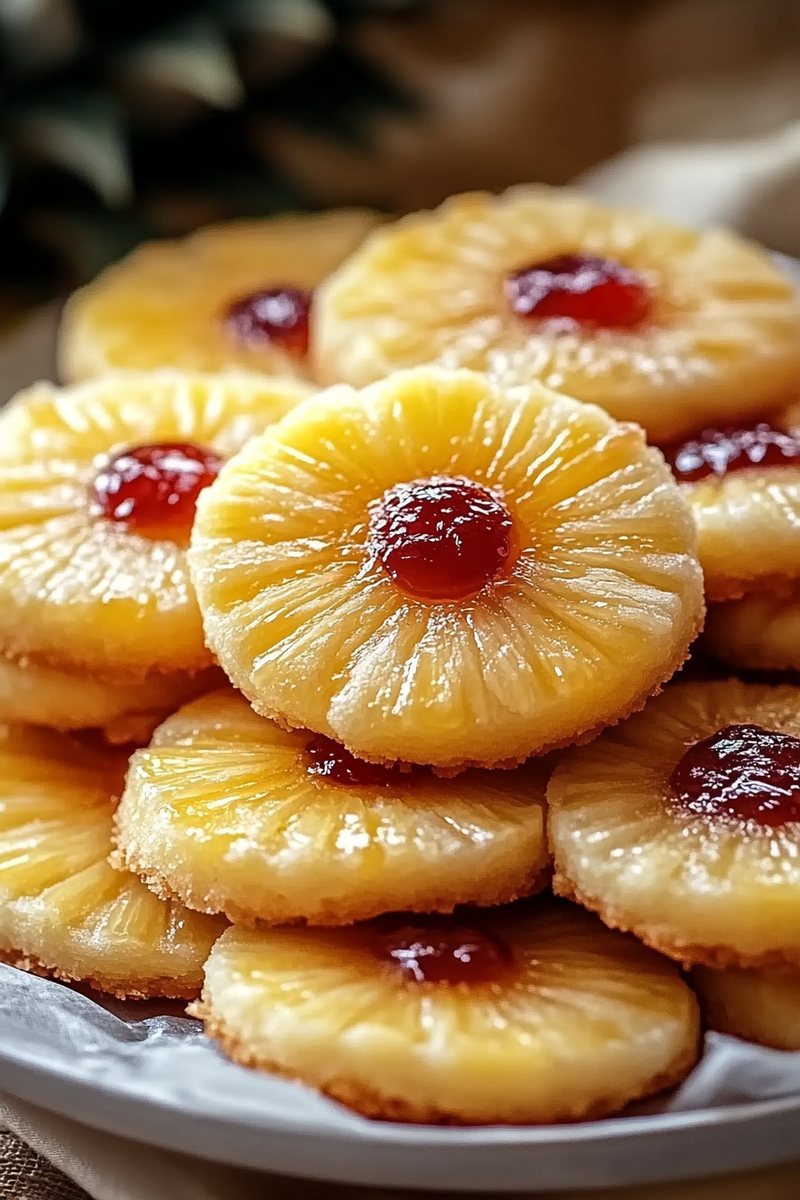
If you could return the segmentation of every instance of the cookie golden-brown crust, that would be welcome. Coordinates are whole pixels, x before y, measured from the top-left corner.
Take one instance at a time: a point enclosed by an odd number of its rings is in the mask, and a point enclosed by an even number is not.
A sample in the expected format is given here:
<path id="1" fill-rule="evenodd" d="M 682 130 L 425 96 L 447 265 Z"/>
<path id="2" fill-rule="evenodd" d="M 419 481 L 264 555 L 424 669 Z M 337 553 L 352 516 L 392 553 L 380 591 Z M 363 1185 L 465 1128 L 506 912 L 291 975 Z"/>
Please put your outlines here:
<path id="1" fill-rule="evenodd" d="M 674 226 L 652 214 L 603 206 L 573 191 L 523 185 L 498 196 L 476 193 L 452 197 L 437 210 L 414 214 L 377 231 L 320 289 L 313 340 L 319 378 L 328 383 L 342 381 L 361 387 L 398 369 L 429 362 L 484 371 L 506 387 L 538 381 L 605 408 L 617 419 L 637 421 L 661 444 L 710 426 L 758 418 L 794 397 L 800 384 L 800 309 L 794 287 L 760 248 L 723 231 L 699 232 Z M 605 329 L 517 316 L 504 292 L 509 275 L 565 254 L 599 255 L 638 270 L 649 294 L 650 314 L 634 329 Z"/>
<path id="2" fill-rule="evenodd" d="M 309 1084 L 365 1115 L 385 1120 L 459 1125 L 556 1123 L 600 1117 L 679 1082 L 697 1061 L 699 1041 L 698 1007 L 675 967 L 631 939 L 606 930 L 593 918 L 571 906 L 541 900 L 479 913 L 461 910 L 451 924 L 475 948 L 484 936 L 497 937 L 504 950 L 493 977 L 455 984 L 425 982 L 403 972 L 383 948 L 393 936 L 387 923 L 344 930 L 276 930 L 256 932 L 233 927 L 216 945 L 208 961 L 202 1001 L 191 1009 L 235 1061 Z M 409 920 L 415 944 L 426 946 L 425 919 Z M 438 922 L 432 939 L 447 938 L 449 919 Z"/>
<path id="3" fill-rule="evenodd" d="M 241 695 L 225 690 L 203 698 L 170 717 L 156 732 L 152 744 L 132 757 L 124 793 L 116 815 L 116 864 L 134 872 L 163 899 L 177 899 L 199 912 L 221 912 L 241 924 L 286 924 L 347 925 L 394 910 L 448 912 L 461 903 L 489 906 L 528 896 L 545 885 L 549 869 L 543 798 L 547 764 L 537 762 L 510 772 L 471 771 L 445 781 L 427 771 L 395 772 L 370 782 L 331 782 L 325 775 L 310 773 L 312 733 L 286 732 L 254 713 Z"/>
<path id="4" fill-rule="evenodd" d="M 248 370 L 268 375 L 307 376 L 309 363 L 266 340 L 255 345 L 238 343 L 225 329 L 225 314 L 230 305 L 254 293 L 276 287 L 313 289 L 358 246 L 364 237 L 381 219 L 376 213 L 355 209 L 304 216 L 231 222 L 205 228 L 183 240 L 146 243 L 72 296 L 65 309 L 59 336 L 59 365 L 61 377 L 76 382 L 119 369 L 151 370 L 170 366 L 192 371 Z"/>
<path id="5" fill-rule="evenodd" d="M 21 953 L 11 949 L 0 949 L 0 961 L 25 972 L 67 983 L 79 982 L 92 989 L 122 1000 L 168 999 L 194 1001 L 201 992 L 201 977 L 194 982 L 164 978 L 147 980 L 133 979 L 127 981 L 119 978 L 105 977 L 101 974 L 94 975 L 76 976 L 56 965 L 43 963 L 34 956 Z"/>
<path id="6" fill-rule="evenodd" d="M 207 638 L 227 674 L 258 712 L 283 724 L 328 735 L 363 760 L 426 763 L 445 774 L 471 766 L 494 767 L 579 740 L 640 706 L 681 664 L 703 618 L 702 585 L 691 518 L 666 463 L 633 426 L 616 424 L 601 411 L 533 385 L 503 392 L 473 372 L 420 367 L 358 392 L 340 386 L 313 398 L 233 459 L 200 500 L 190 556 Z M 444 478 L 492 489 L 503 499 L 519 545 L 504 567 L 472 595 L 441 601 L 415 598 L 385 570 L 369 529 L 391 489 Z"/>
<path id="7" fill-rule="evenodd" d="M 776 687 L 728 679 L 681 683 L 669 687 L 639 713 L 590 744 L 564 753 L 548 784 L 549 839 L 555 860 L 554 890 L 596 911 L 609 926 L 633 932 L 653 948 L 685 964 L 702 963 L 712 966 L 771 967 L 800 964 L 800 868 L 797 855 L 800 827 L 796 821 L 774 826 L 686 808 L 673 795 L 670 777 L 687 749 L 729 725 L 750 724 L 800 737 L 800 688 L 789 686 Z"/>

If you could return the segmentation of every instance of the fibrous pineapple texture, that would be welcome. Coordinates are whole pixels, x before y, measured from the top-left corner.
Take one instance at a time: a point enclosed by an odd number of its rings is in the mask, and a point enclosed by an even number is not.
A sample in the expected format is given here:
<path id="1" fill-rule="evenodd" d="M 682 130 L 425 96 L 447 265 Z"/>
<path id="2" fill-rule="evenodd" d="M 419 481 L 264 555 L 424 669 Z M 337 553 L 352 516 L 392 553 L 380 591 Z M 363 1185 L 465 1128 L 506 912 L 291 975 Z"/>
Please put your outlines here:
<path id="1" fill-rule="evenodd" d="M 673 966 L 629 938 L 609 931 L 577 908 L 538 902 L 478 914 L 468 910 L 435 922 L 402 917 L 337 931 L 280 929 L 258 932 L 232 927 L 217 943 L 207 965 L 202 1007 L 207 1030 L 236 1061 L 304 1081 L 368 1116 L 427 1123 L 484 1124 L 548 1123 L 604 1115 L 680 1081 L 697 1059 L 698 1023 L 695 1000 Z"/>
<path id="2" fill-rule="evenodd" d="M 195 673 L 211 665 L 185 557 L 197 490 L 210 479 L 222 460 L 309 393 L 305 383 L 241 374 L 207 376 L 169 372 L 119 373 L 65 391 L 43 383 L 20 395 L 0 417 L 0 651 L 12 659 L 112 683 L 144 682 L 151 673 Z"/>
<path id="3" fill-rule="evenodd" d="M 673 685 L 637 714 L 590 745 L 566 753 L 548 785 L 550 839 L 556 863 L 555 889 L 599 912 L 607 924 L 631 931 L 654 947 L 686 963 L 745 967 L 800 966 L 800 805 L 800 689 L 721 680 Z"/>
<path id="4" fill-rule="evenodd" d="M 128 997 L 191 997 L 199 991 L 204 960 L 224 927 L 225 920 L 192 913 L 177 904 L 157 899 L 135 876 L 109 866 L 113 810 L 124 779 L 126 756 L 99 743 L 29 726 L 0 726 L 0 957 L 11 964 L 70 980 L 81 980 L 101 990 Z"/>
<path id="5" fill-rule="evenodd" d="M 361 392 L 335 387 L 308 402 L 231 461 L 200 500 L 190 559 L 208 642 L 231 679 L 262 714 L 330 736 L 364 759 L 428 763 L 444 770 L 514 761 L 573 740 L 636 709 L 681 663 L 702 619 L 702 588 L 691 518 L 660 454 L 646 446 L 638 428 L 616 424 L 601 411 L 533 385 L 504 392 L 476 373 L 429 368 L 400 373 Z"/>
<path id="6" fill-rule="evenodd" d="M 219 913 L 247 923 L 308 921 L 313 924 L 345 924 L 395 909 L 448 912 L 459 903 L 492 904 L 511 900 L 542 887 L 549 862 L 544 823 L 544 768 L 528 766 L 502 773 L 471 771 L 453 779 L 438 779 L 426 770 L 402 772 L 359 762 L 333 743 L 303 731 L 287 732 L 252 711 L 244 698 L 232 692 L 218 692 L 188 706 L 159 728 L 149 748 L 135 753 L 117 818 L 121 860 L 161 894 L 177 896 L 193 908 Z"/>
<path id="7" fill-rule="evenodd" d="M 800 1051 L 800 974 L 791 972 L 744 971 L 740 970 L 718 971 L 698 966 L 691 974 L 691 982 L 700 999 L 705 1019 L 711 1029 L 738 1037 L 780 1050 Z"/>
<path id="8" fill-rule="evenodd" d="M 800 384 L 800 305 L 791 285 L 762 251 L 727 232 L 693 232 L 638 211 L 605 208 L 575 193 L 530 186 L 511 189 L 499 198 L 477 193 L 454 197 L 433 213 L 413 214 L 377 233 L 326 283 L 319 297 L 313 340 L 319 378 L 362 386 L 399 368 L 428 363 L 483 370 L 506 386 L 537 380 L 607 409 L 615 418 L 640 422 L 654 441 L 667 441 L 719 422 L 757 417 L 794 397 Z"/>
<path id="9" fill-rule="evenodd" d="M 173 367 L 195 371 L 215 371 L 234 368 L 301 377 L 307 374 L 307 336 L 313 289 L 357 247 L 379 218 L 363 210 L 345 210 L 317 215 L 232 223 L 209 227 L 182 241 L 147 243 L 75 294 L 66 308 L 60 335 L 60 363 L 62 374 L 71 381 L 93 377 L 111 369 L 146 369 Z"/>

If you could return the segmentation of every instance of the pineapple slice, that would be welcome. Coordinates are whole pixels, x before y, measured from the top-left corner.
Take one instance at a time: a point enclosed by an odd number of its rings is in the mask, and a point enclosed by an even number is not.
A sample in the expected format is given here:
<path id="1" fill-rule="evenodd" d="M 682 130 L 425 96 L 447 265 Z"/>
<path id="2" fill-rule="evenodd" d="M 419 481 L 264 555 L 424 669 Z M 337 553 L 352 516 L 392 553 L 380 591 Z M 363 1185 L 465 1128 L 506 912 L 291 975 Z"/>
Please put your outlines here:
<path id="1" fill-rule="evenodd" d="M 281 375 L 305 376 L 309 301 L 312 290 L 355 249 L 380 217 L 365 210 L 343 210 L 319 215 L 232 222 L 206 228 L 184 240 L 146 244 L 75 294 L 66 307 L 60 333 L 59 364 L 62 377 L 74 381 L 98 376 L 111 369 L 149 369 L 168 367 L 211 372 L 234 368 Z"/>
<path id="2" fill-rule="evenodd" d="M 554 889 L 597 911 L 608 925 L 631 931 L 655 948 L 683 962 L 755 968 L 800 964 L 800 689 L 720 680 L 673 685 L 638 714 L 589 745 L 565 754 L 548 784 L 549 834 L 556 859 Z"/>
<path id="3" fill-rule="evenodd" d="M 87 674 L 118 686 L 144 683 L 151 673 L 194 673 L 212 664 L 184 557 L 197 489 L 212 477 L 212 468 L 309 393 L 308 386 L 292 380 L 275 380 L 244 374 L 205 376 L 166 371 L 152 374 L 120 373 L 65 391 L 41 383 L 20 395 L 0 417 L 0 654 L 73 675 Z"/>
<path id="4" fill-rule="evenodd" d="M 208 961 L 202 1002 L 194 1011 L 206 1021 L 206 1030 L 236 1062 L 299 1079 L 370 1117 L 435 1124 L 540 1124 L 603 1116 L 681 1081 L 697 1059 L 699 1026 L 696 1001 L 672 964 L 571 906 L 537 901 L 501 909 L 432 920 L 397 917 L 344 930 L 280 929 L 258 932 L 232 926 L 216 945 Z"/>
<path id="5" fill-rule="evenodd" d="M 697 523 L 700 560 L 704 571 L 707 598 L 713 601 L 735 600 L 750 592 L 769 593 L 778 590 L 787 591 L 800 576 L 800 437 L 762 422 L 751 429 L 706 430 L 702 435 L 668 451 L 670 461 Z"/>
<path id="6" fill-rule="evenodd" d="M 158 899 L 132 874 L 116 871 L 108 864 L 114 806 L 124 781 L 126 754 L 65 734 L 33 727 L 0 725 L 0 956 L 7 962 L 66 980 L 78 980 L 121 997 L 191 997 L 199 991 L 204 960 L 226 924 L 223 919 L 192 913 L 177 904 Z"/>
<path id="7" fill-rule="evenodd" d="M 702 643 L 705 650 L 720 661 L 736 669 L 774 671 L 800 671 L 800 580 L 797 580 L 788 593 L 753 592 L 736 601 L 713 604 L 709 607 Z"/>
<path id="8" fill-rule="evenodd" d="M 37 724 L 61 730 L 101 729 L 109 742 L 116 744 L 146 743 L 157 725 L 172 712 L 195 697 L 218 687 L 223 676 L 215 667 L 194 676 L 179 674 L 150 676 L 140 682 L 117 685 L 26 663 L 18 663 L 0 656 L 0 722 Z"/>
<path id="9" fill-rule="evenodd" d="M 639 211 L 606 208 L 574 192 L 524 185 L 502 195 L 468 194 L 451 198 L 436 212 L 415 214 L 376 232 L 322 287 L 311 337 L 319 377 L 324 382 L 345 381 L 360 387 L 400 368 L 428 362 L 484 370 L 505 386 L 536 380 L 607 409 L 616 419 L 639 421 L 655 442 L 669 441 L 715 422 L 747 419 L 775 408 L 797 393 L 800 382 L 800 306 L 792 286 L 762 251 L 728 232 L 693 232 Z"/>
<path id="10" fill-rule="evenodd" d="M 544 764 L 500 773 L 472 771 L 453 779 L 438 779 L 425 770 L 403 773 L 359 762 L 337 745 L 306 732 L 287 732 L 255 713 L 241 696 L 230 691 L 215 693 L 190 704 L 159 727 L 149 748 L 134 754 L 117 817 L 119 862 L 139 874 L 158 895 L 175 896 L 195 910 L 223 913 L 240 922 L 346 924 L 399 908 L 422 912 L 449 911 L 461 903 L 490 905 L 528 894 L 544 885 L 549 859 L 544 829 Z"/>
<path id="11" fill-rule="evenodd" d="M 800 1051 L 800 974 L 788 972 L 767 972 L 735 970 L 717 971 L 704 967 L 696 967 L 691 974 L 691 984 L 699 995 L 707 1025 L 718 1032 L 729 1034 L 779 1050 Z"/>
<path id="12" fill-rule="evenodd" d="M 637 427 L 617 425 L 601 411 L 533 385 L 504 393 L 477 373 L 419 367 L 357 393 L 342 385 L 312 399 L 232 460 L 200 500 L 190 559 L 209 643 L 229 677 L 261 714 L 332 737 L 366 760 L 428 763 L 443 771 L 513 762 L 584 736 L 637 708 L 681 663 L 702 621 L 702 588 L 691 518 L 659 452 L 647 447 Z"/>

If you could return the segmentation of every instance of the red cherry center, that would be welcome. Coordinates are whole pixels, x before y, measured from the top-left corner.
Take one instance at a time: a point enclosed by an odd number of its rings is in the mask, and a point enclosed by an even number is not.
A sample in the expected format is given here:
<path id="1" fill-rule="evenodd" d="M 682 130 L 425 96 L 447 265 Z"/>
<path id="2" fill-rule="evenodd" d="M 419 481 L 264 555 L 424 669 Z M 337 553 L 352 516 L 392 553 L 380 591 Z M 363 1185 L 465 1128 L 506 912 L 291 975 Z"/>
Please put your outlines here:
<path id="1" fill-rule="evenodd" d="M 755 467 L 764 468 L 788 465 L 800 458 L 800 439 L 772 428 L 766 423 L 761 423 L 750 429 L 727 428 L 723 430 L 711 429 L 705 431 L 697 438 L 687 442 L 668 453 L 675 477 L 681 482 L 695 482 L 711 476 L 721 477 L 731 472 Z"/>
<path id="2" fill-rule="evenodd" d="M 386 787 L 409 781 L 416 772 L 403 772 L 397 766 L 387 767 L 362 760 L 353 755 L 341 745 L 321 734 L 308 743 L 305 750 L 307 774 L 323 779 L 327 782 L 344 786 Z"/>
<path id="3" fill-rule="evenodd" d="M 144 536 L 173 538 L 188 535 L 193 523 L 198 496 L 202 490 L 214 482 L 224 461 L 208 449 L 189 443 L 158 443 L 127 449 L 112 457 L 95 478 L 92 492 L 93 506 L 97 514 Z"/>
<path id="4" fill-rule="evenodd" d="M 231 304 L 225 314 L 225 324 L 230 334 L 235 340 L 255 348 L 269 343 L 279 347 L 295 357 L 302 358 L 307 354 L 309 341 L 309 321 L 312 298 L 311 291 L 286 286 L 262 290 L 242 298 Z"/>
<path id="5" fill-rule="evenodd" d="M 456 918 L 429 916 L 420 919 L 412 916 L 405 918 L 390 918 L 376 924 L 376 952 L 411 982 L 444 985 L 485 985 L 500 981 L 514 960 L 510 947 L 490 930 L 479 924 L 463 923 Z"/>
<path id="6" fill-rule="evenodd" d="M 567 322 L 572 325 L 594 328 L 627 329 L 637 326 L 648 317 L 651 307 L 651 296 L 645 281 L 638 272 L 615 260 L 580 254 L 565 254 L 521 269 L 506 278 L 505 291 L 513 311 L 519 316 L 530 319 Z"/>
<path id="7" fill-rule="evenodd" d="M 768 828 L 776 828 L 788 823 L 800 821 L 800 738 L 763 728 L 754 724 L 733 724 L 688 748 L 674 770 L 670 782 L 676 799 L 683 807 L 701 815 L 756 822 Z"/>
<path id="8" fill-rule="evenodd" d="M 386 492 L 372 513 L 371 544 L 374 552 L 391 578 L 409 595 L 429 601 L 453 601 L 465 599 L 477 593 L 508 566 L 512 547 L 513 520 L 504 502 L 492 491 L 468 479 L 456 477 L 435 477 L 430 479 L 400 484 Z"/>

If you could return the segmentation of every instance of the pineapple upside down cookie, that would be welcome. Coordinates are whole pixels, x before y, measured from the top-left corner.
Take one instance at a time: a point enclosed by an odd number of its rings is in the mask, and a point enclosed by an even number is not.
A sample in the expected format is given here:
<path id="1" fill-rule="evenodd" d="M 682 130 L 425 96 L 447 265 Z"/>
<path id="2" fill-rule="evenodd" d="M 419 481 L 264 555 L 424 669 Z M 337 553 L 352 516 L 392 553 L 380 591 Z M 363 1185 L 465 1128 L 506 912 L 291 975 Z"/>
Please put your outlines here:
<path id="1" fill-rule="evenodd" d="M 598 912 L 607 924 L 632 932 L 651 946 L 687 964 L 747 968 L 800 967 L 800 687 L 747 684 L 731 679 L 671 685 L 637 714 L 588 745 L 565 753 L 547 787 L 550 841 L 555 857 L 554 889 Z"/>
<path id="2" fill-rule="evenodd" d="M 217 371 L 235 368 L 280 375 L 307 376 L 309 324 L 314 288 L 351 253 L 380 218 L 363 210 L 344 210 L 315 215 L 231 222 L 205 228 L 183 240 L 145 244 L 76 293 L 67 304 L 60 332 L 59 363 L 62 376 L 72 382 L 93 377 L 112 369 L 148 369 L 172 367 L 195 371 Z"/>
<path id="3" fill-rule="evenodd" d="M 717 660 L 735 669 L 774 672 L 800 672 L 800 579 L 786 592 L 752 592 L 737 600 L 710 605 L 702 638 L 703 649 Z"/>
<path id="4" fill-rule="evenodd" d="M 223 913 L 246 924 L 307 921 L 313 924 L 345 924 L 396 909 L 448 912 L 463 902 L 490 906 L 539 890 L 550 877 L 544 813 L 545 764 L 538 762 L 505 772 L 468 771 L 453 779 L 439 779 L 426 768 L 402 771 L 359 761 L 332 740 L 302 731 L 287 732 L 254 710 L 234 691 L 220 691 L 187 706 L 159 727 L 149 747 L 134 754 L 117 816 L 118 861 L 137 873 L 159 895 L 176 897 L 194 909 Z"/>
<path id="5" fill-rule="evenodd" d="M 800 973 L 783 971 L 714 970 L 706 967 L 697 967 L 691 972 L 690 981 L 700 1000 L 707 1026 L 715 1031 L 732 1035 L 779 1050 L 800 1051 Z"/>
<path id="6" fill-rule="evenodd" d="M 305 383 L 240 374 L 202 376 L 166 371 L 151 373 L 123 372 L 65 390 L 42 383 L 19 395 L 0 416 L 0 653 L 23 670 L 28 666 L 66 674 L 75 680 L 76 708 L 99 700 L 83 694 L 83 679 L 132 688 L 132 707 L 140 706 L 139 684 L 144 686 L 153 707 L 169 708 L 181 676 L 195 675 L 212 665 L 185 558 L 197 496 L 215 477 L 225 458 L 309 393 Z M 155 704 L 162 683 L 165 703 Z M 109 697 L 100 698 L 101 716 Z"/>
<path id="7" fill-rule="evenodd" d="M 765 253 L 730 232 L 693 232 L 643 212 L 605 207 L 575 192 L 524 185 L 497 197 L 481 193 L 454 196 L 436 211 L 414 214 L 375 232 L 320 289 L 312 338 L 318 379 L 362 386 L 396 369 L 425 363 L 484 370 L 505 386 L 537 381 L 603 407 L 617 419 L 638 421 L 655 443 L 675 439 L 721 420 L 756 418 L 794 399 L 800 385 L 800 304 L 792 286 Z"/>
<path id="8" fill-rule="evenodd" d="M 477 373 L 418 367 L 358 391 L 340 385 L 311 399 L 235 457 L 200 499 L 189 557 L 209 643 L 229 677 L 263 715 L 331 737 L 362 759 L 430 764 L 441 771 L 513 763 L 589 734 L 640 706 L 680 665 L 701 623 L 703 602 L 692 520 L 660 452 L 647 447 L 640 428 L 617 424 L 602 411 L 534 385 L 504 391 Z"/>
<path id="9" fill-rule="evenodd" d="M 202 1002 L 192 1010 L 204 1018 L 207 1030 L 237 1062 L 301 1080 L 370 1117 L 435 1124 L 541 1124 L 604 1116 L 679 1082 L 697 1062 L 699 1025 L 696 1002 L 674 965 L 626 936 L 604 929 L 597 919 L 570 905 L 537 901 L 477 913 L 468 909 L 439 919 L 403 914 L 342 930 L 286 929 L 254 931 L 232 926 L 217 943 L 208 961 Z"/>
<path id="10" fill-rule="evenodd" d="M 124 781 L 127 755 L 97 742 L 37 727 L 0 725 L 0 959 L 30 971 L 85 983 L 118 996 L 190 998 L 199 993 L 204 960 L 225 925 L 224 919 L 193 913 L 175 903 L 158 899 L 133 874 L 114 870 L 107 861 L 112 848 L 113 811 Z"/>
<path id="11" fill-rule="evenodd" d="M 667 448 L 667 455 L 697 523 L 700 561 L 704 572 L 707 598 L 713 602 L 735 601 L 746 595 L 787 596 L 800 580 L 800 428 L 791 425 L 787 414 L 771 423 L 763 421 L 749 427 L 708 429 L 683 443 Z M 719 624 L 726 619 L 727 605 L 719 613 Z M 741 634 L 733 634 L 733 641 L 741 643 Z M 730 661 L 737 665 L 734 646 Z"/>

